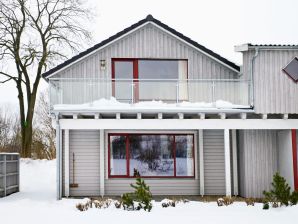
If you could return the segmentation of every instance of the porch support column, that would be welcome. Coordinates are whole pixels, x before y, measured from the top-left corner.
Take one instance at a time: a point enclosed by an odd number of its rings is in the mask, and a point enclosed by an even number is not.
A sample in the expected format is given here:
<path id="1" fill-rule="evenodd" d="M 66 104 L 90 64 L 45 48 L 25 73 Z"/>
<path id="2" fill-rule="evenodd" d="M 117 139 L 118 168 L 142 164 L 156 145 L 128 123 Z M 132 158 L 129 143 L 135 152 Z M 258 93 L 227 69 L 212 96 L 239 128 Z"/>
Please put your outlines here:
<path id="1" fill-rule="evenodd" d="M 230 161 L 231 163 L 230 154 L 230 138 L 229 129 L 224 129 L 224 142 L 225 160 L 225 173 L 226 191 L 226 196 L 231 196 L 231 168 Z"/>
<path id="2" fill-rule="evenodd" d="M 65 175 L 65 196 L 68 197 L 69 197 L 70 194 L 69 189 L 69 158 L 69 129 L 65 129 L 64 131 L 65 147 L 64 151 L 65 155 L 64 167 Z"/>
<path id="3" fill-rule="evenodd" d="M 237 140 L 236 131 L 234 128 L 232 131 L 232 145 L 233 161 L 233 174 L 234 192 L 233 192 L 236 197 L 238 194 L 238 175 L 237 158 Z"/>
<path id="4" fill-rule="evenodd" d="M 198 132 L 199 136 L 199 162 L 200 178 L 199 177 L 200 184 L 200 195 L 203 196 L 204 196 L 204 158 L 203 141 L 203 130 L 199 130 Z"/>
<path id="5" fill-rule="evenodd" d="M 105 138 L 104 137 L 104 131 L 102 128 L 100 131 L 100 137 L 99 135 L 100 141 L 100 159 L 100 195 L 103 196 L 105 195 L 105 182 L 104 184 L 105 178 L 105 162 L 104 143 Z"/>
<path id="6" fill-rule="evenodd" d="M 59 117 L 59 116 L 60 115 L 56 114 L 56 150 L 56 199 L 59 200 L 61 199 L 61 187 L 60 189 L 61 183 L 61 174 L 60 176 L 61 171 L 60 160 L 62 161 L 61 156 L 61 152 L 60 154 L 61 149 L 61 145 L 60 143 L 61 139 L 60 135 L 61 136 Z"/>

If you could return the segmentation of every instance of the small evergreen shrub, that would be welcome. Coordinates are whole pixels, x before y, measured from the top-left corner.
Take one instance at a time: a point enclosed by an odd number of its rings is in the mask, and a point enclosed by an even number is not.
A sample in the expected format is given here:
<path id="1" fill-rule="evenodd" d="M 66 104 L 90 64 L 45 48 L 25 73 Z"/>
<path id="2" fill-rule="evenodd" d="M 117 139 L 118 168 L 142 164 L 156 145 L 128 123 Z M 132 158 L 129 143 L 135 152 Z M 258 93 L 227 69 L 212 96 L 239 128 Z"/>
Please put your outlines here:
<path id="1" fill-rule="evenodd" d="M 263 210 L 268 210 L 269 208 L 269 203 L 267 202 L 266 201 L 263 205 Z"/>
<path id="2" fill-rule="evenodd" d="M 298 201 L 298 191 L 293 191 L 291 195 L 290 200 L 291 205 L 297 205 Z"/>
<path id="3" fill-rule="evenodd" d="M 143 181 L 140 177 L 136 177 L 136 184 L 131 184 L 131 187 L 135 189 L 136 190 L 132 193 L 126 193 L 122 195 L 121 199 L 121 203 L 124 209 L 127 210 L 138 210 L 143 209 L 146 211 L 150 212 L 152 208 L 152 202 L 151 204 L 152 196 L 149 186 L 147 186 L 144 180 Z"/>
<path id="4" fill-rule="evenodd" d="M 125 211 L 126 210 L 134 210 L 134 195 L 131 193 L 126 193 L 122 195 L 121 199 L 121 203 Z"/>
<path id="5" fill-rule="evenodd" d="M 272 188 L 273 189 L 268 192 L 267 191 L 263 191 L 263 193 L 265 197 L 266 202 L 269 202 L 273 204 L 271 205 L 279 205 L 277 204 L 288 206 L 290 201 L 291 193 L 290 194 L 291 189 L 289 185 L 287 184 L 285 179 L 277 173 L 273 176 Z"/>
<path id="6" fill-rule="evenodd" d="M 144 209 L 146 211 L 150 212 L 152 208 L 152 202 L 151 204 L 152 196 L 149 186 L 146 185 L 145 181 L 139 177 L 136 179 L 136 183 L 135 185 L 131 184 L 131 187 L 135 189 L 134 196 L 135 194 L 135 200 L 138 204 L 138 207 L 140 207 L 140 209 Z"/>

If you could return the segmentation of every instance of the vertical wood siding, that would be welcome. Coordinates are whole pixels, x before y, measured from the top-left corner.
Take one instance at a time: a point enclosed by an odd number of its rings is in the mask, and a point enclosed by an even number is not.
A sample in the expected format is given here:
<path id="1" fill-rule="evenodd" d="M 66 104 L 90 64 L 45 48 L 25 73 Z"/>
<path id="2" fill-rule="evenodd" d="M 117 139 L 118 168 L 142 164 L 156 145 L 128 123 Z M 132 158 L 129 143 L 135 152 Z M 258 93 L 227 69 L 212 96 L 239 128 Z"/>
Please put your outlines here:
<path id="1" fill-rule="evenodd" d="M 238 73 L 230 69 L 182 42 L 178 39 L 155 26 L 151 24 L 147 25 L 124 37 L 112 44 L 107 46 L 82 60 L 72 65 L 54 76 L 54 77 L 75 78 L 92 78 L 111 79 L 111 64 L 112 58 L 146 58 L 179 59 L 188 59 L 188 78 L 193 79 L 233 79 L 238 77 Z M 87 97 L 90 101 L 101 98 L 108 97 L 111 95 L 111 88 L 110 84 L 102 83 L 91 84 L 95 88 L 91 88 L 89 84 L 84 85 L 81 80 L 74 83 L 63 83 L 63 89 L 68 88 L 63 97 L 67 102 L 72 101 L 66 99 L 72 99 L 76 101 L 72 103 L 85 102 Z M 193 99 L 201 99 L 203 102 L 211 93 L 211 83 L 200 84 L 192 83 L 189 89 L 189 96 Z M 226 88 L 234 88 L 237 94 L 225 90 L 225 93 L 220 92 L 216 93 L 224 100 L 232 99 L 239 104 L 246 102 L 241 102 L 238 86 L 234 84 L 224 83 L 223 85 L 227 85 Z M 106 60 L 106 70 L 100 70 L 100 60 Z M 76 93 L 76 98 L 70 98 Z M 81 94 L 77 94 L 78 90 Z M 229 95 L 230 92 L 232 96 Z"/>
<path id="2" fill-rule="evenodd" d="M 224 143 L 224 130 L 204 130 L 203 133 L 204 143 L 203 141 L 204 147 L 204 161 L 205 193 L 207 195 L 225 195 L 226 191 L 225 182 L 225 166 Z"/>
<path id="3" fill-rule="evenodd" d="M 239 168 L 240 196 L 247 197 L 252 197 L 259 198 L 263 197 L 262 191 L 269 190 L 272 180 L 273 175 L 277 172 L 278 163 L 277 144 L 277 131 L 273 130 L 240 130 L 239 133 Z"/>
<path id="4" fill-rule="evenodd" d="M 298 56 L 298 50 L 260 50 L 258 55 L 255 60 L 253 73 L 254 77 L 254 106 L 256 113 L 276 114 L 285 113 L 289 113 L 298 114 L 298 85 L 281 70 L 296 56 Z M 251 59 L 254 54 L 254 50 L 250 50 L 243 53 L 243 79 L 250 79 L 251 63 Z"/>

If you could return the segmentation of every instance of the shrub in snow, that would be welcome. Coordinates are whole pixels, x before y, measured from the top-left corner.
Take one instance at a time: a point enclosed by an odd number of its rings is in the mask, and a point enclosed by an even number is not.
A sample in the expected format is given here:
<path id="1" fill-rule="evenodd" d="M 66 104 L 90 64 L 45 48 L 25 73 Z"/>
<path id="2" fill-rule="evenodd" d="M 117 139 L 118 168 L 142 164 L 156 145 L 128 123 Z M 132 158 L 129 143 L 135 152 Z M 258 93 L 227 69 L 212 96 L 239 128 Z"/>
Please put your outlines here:
<path id="1" fill-rule="evenodd" d="M 265 202 L 263 205 L 263 210 L 268 210 L 269 208 L 269 203 Z"/>
<path id="2" fill-rule="evenodd" d="M 162 207 L 164 208 L 171 207 L 175 207 L 176 205 L 177 202 L 178 204 L 178 201 L 174 200 L 167 199 L 163 199 L 161 202 Z"/>
<path id="3" fill-rule="evenodd" d="M 264 196 L 266 201 L 271 203 L 272 205 L 272 207 L 278 207 L 278 204 L 288 206 L 291 196 L 291 192 L 290 194 L 291 189 L 289 185 L 286 182 L 285 178 L 284 178 L 278 174 L 280 173 L 276 173 L 273 177 L 272 188 L 269 192 L 265 191 L 263 191 Z"/>
<path id="4" fill-rule="evenodd" d="M 121 199 L 121 203 L 125 211 L 126 210 L 134 210 L 134 195 L 131 193 L 126 193 L 122 195 Z"/>
<path id="5" fill-rule="evenodd" d="M 298 202 L 298 191 L 293 191 L 291 195 L 290 200 L 291 205 L 296 205 Z"/>
<path id="6" fill-rule="evenodd" d="M 255 199 L 253 198 L 246 198 L 245 201 L 247 205 L 247 206 L 251 206 L 249 205 L 254 206 L 255 202 Z"/>
<path id="7" fill-rule="evenodd" d="M 135 194 L 135 201 L 138 202 L 138 206 L 146 211 L 150 212 L 152 208 L 152 202 L 151 204 L 152 196 L 149 186 L 146 185 L 145 181 L 139 177 L 136 179 L 136 183 L 135 185 L 131 184 L 131 187 L 135 189 L 134 196 Z"/>
<path id="8" fill-rule="evenodd" d="M 227 197 L 223 197 L 224 203 L 226 206 L 233 204 L 234 201 L 232 197 L 228 196 Z"/>
<path id="9" fill-rule="evenodd" d="M 145 182 L 139 177 L 137 178 L 136 179 L 136 184 L 131 184 L 131 187 L 135 189 L 136 190 L 132 193 L 126 193 L 122 195 L 121 200 L 122 205 L 125 210 L 138 210 L 143 209 L 146 211 L 150 212 L 152 208 L 152 202 L 151 204 L 152 196 L 149 186 L 147 186 Z"/>
<path id="10" fill-rule="evenodd" d="M 222 198 L 218 198 L 217 201 L 217 205 L 219 206 L 223 206 L 224 204 L 224 199 Z"/>
<path id="11" fill-rule="evenodd" d="M 114 204 L 117 209 L 121 208 L 122 204 L 122 202 L 120 202 L 116 200 L 115 202 L 114 200 Z"/>
<path id="12" fill-rule="evenodd" d="M 86 203 L 78 203 L 76 206 L 76 208 L 80 211 L 87 211 L 89 207 L 88 207 Z"/>
<path id="13" fill-rule="evenodd" d="M 102 208 L 104 209 L 110 207 L 110 206 L 113 201 L 112 199 L 99 199 L 97 200 L 93 200 L 94 207 L 97 208 L 102 209 Z"/>

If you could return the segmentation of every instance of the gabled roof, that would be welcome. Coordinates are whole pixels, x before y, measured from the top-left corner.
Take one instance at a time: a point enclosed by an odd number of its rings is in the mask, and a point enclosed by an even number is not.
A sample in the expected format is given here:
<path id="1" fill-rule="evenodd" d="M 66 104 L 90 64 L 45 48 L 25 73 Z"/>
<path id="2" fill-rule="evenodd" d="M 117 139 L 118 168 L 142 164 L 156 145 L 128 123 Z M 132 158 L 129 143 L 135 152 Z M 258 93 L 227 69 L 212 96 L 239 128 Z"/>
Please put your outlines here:
<path id="1" fill-rule="evenodd" d="M 156 19 L 151 15 L 149 15 L 144 19 L 143 19 L 138 22 L 108 38 L 88 49 L 69 59 L 55 67 L 44 73 L 42 74 L 43 78 L 46 78 L 52 74 L 75 62 L 81 58 L 106 45 L 115 40 L 139 27 L 148 22 L 152 22 L 185 41 L 186 42 L 202 51 L 210 56 L 215 58 L 224 64 L 232 68 L 237 71 L 240 71 L 240 67 L 234 63 L 219 55 L 203 46 L 191 39 L 185 36 L 181 33 L 170 27 L 160 21 Z"/>

